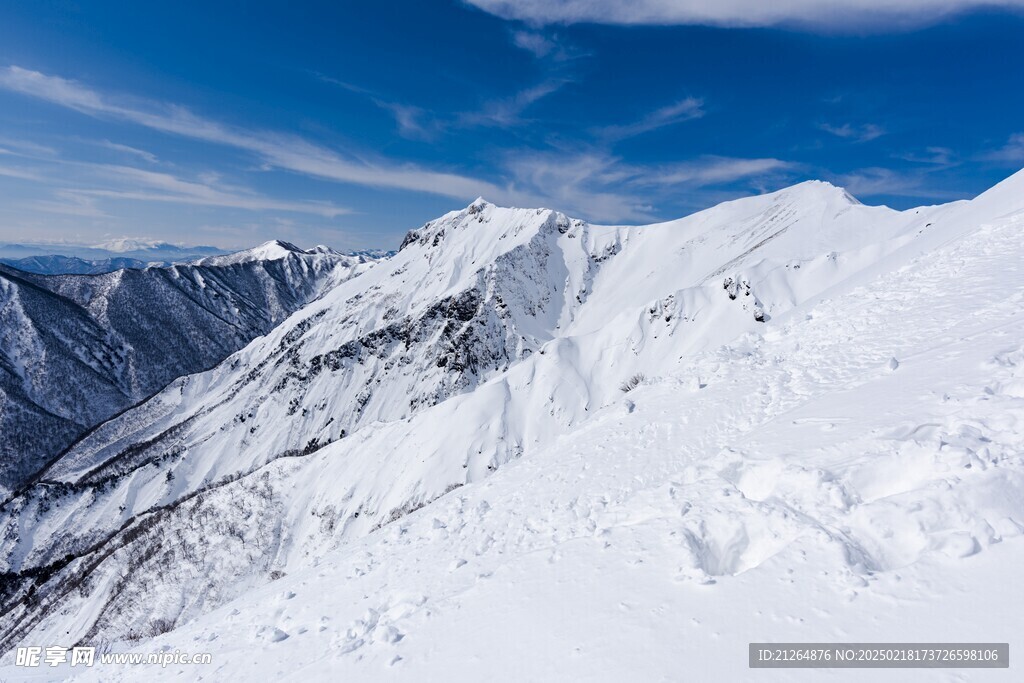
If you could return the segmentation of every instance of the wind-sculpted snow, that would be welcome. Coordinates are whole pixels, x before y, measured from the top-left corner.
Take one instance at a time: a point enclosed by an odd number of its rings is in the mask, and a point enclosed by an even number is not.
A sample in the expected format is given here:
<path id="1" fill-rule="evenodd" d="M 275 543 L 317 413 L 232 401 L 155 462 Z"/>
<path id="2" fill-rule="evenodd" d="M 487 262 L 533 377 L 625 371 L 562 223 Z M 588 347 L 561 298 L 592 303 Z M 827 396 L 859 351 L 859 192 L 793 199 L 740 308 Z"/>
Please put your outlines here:
<path id="1" fill-rule="evenodd" d="M 341 280 L 364 268 L 364 260 L 334 254 L 292 251 L 275 255 L 244 252 L 203 264 L 120 271 L 95 276 L 42 276 L 0 267 L 0 432 L 0 487 L 15 488 L 84 431 L 155 392 L 174 378 L 211 367 Z"/>
<path id="2" fill-rule="evenodd" d="M 157 643 L 225 645 L 216 676 L 234 680 L 303 663 L 304 676 L 346 672 L 354 679 L 426 678 L 457 669 L 471 679 L 518 657 L 526 680 L 566 673 L 574 642 L 609 646 L 585 653 L 581 677 L 668 679 L 669 657 L 634 659 L 640 606 L 661 625 L 645 637 L 665 653 L 684 634 L 719 653 L 689 620 L 717 620 L 711 593 L 742 609 L 757 591 L 779 594 L 753 640 L 778 640 L 765 623 L 801 641 L 787 614 L 811 612 L 784 601 L 794 585 L 817 592 L 827 610 L 860 598 L 837 626 L 849 632 L 892 589 L 891 573 L 981 554 L 1024 530 L 1024 468 L 1019 414 L 1024 295 L 1019 269 L 1024 176 L 1015 176 L 972 202 L 900 212 L 858 204 L 838 188 L 815 182 L 728 204 L 670 223 L 634 228 L 592 226 L 551 211 L 504 209 L 480 201 L 411 232 L 397 256 L 340 285 L 210 371 L 179 379 L 153 398 L 98 427 L 3 509 L 4 600 L 0 634 L 5 649 L 25 640 L 91 642 L 146 638 L 176 626 Z M 620 641 L 601 640 L 599 630 L 617 624 L 631 633 Z M 499 628 L 494 609 L 509 615 L 511 632 Z"/>

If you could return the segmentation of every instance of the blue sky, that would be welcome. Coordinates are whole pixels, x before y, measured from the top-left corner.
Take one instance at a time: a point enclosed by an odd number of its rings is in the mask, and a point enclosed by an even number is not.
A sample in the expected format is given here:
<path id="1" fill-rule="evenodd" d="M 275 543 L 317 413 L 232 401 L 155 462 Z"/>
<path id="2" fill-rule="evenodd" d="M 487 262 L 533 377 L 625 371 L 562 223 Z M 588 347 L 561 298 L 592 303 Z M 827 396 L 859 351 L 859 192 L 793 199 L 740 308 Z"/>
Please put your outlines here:
<path id="1" fill-rule="evenodd" d="M 1020 0 L 978 10 L 975 0 L 715 1 L 507 0 L 295 3 L 139 2 L 1 1 L 0 6 L 0 241 L 60 241 L 91 244 L 122 236 L 238 248 L 279 236 L 307 247 L 320 242 L 345 249 L 395 246 L 405 231 L 482 195 L 496 203 L 556 208 L 600 223 L 637 223 L 677 217 L 721 201 L 820 177 L 844 186 L 863 201 L 902 208 L 972 196 L 1024 166 L 1024 71 L 1021 54 L 1024 17 Z"/>

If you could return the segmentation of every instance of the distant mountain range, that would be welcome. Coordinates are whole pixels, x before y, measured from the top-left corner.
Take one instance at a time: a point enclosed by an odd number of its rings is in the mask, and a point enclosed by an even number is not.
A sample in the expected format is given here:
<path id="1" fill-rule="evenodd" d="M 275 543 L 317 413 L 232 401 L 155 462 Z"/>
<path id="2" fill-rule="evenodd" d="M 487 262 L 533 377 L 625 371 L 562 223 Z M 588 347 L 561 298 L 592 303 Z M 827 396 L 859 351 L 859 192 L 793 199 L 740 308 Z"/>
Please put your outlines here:
<path id="1" fill-rule="evenodd" d="M 40 243 L 34 242 L 0 243 L 0 260 L 17 260 L 32 257 L 58 255 L 92 261 L 100 261 L 117 258 L 134 259 L 145 263 L 156 262 L 172 263 L 193 260 L 209 256 L 226 254 L 231 251 L 209 246 L 192 246 L 178 245 L 157 241 L 145 241 L 120 239 L 92 245 L 65 243 Z"/>
<path id="2" fill-rule="evenodd" d="M 166 267 L 221 256 L 231 256 L 232 252 L 209 246 L 182 246 L 161 242 L 150 242 L 122 239 L 91 246 L 81 246 L 46 243 L 0 244 L 0 263 L 27 272 L 39 274 L 100 274 L 122 269 L 143 269 L 149 267 Z M 341 252 L 334 252 L 327 247 L 316 247 L 316 250 L 372 259 L 383 258 L 395 252 L 386 250 L 368 250 Z M 303 251 L 293 245 L 288 246 L 295 251 Z"/>
<path id="3" fill-rule="evenodd" d="M 0 258 L 0 263 L 25 272 L 40 274 L 98 274 L 126 268 L 133 269 L 142 269 L 152 265 L 159 266 L 170 266 L 168 261 L 147 262 L 132 258 L 119 257 L 100 259 L 85 259 L 77 257 L 52 254 L 17 258 Z"/>
<path id="4" fill-rule="evenodd" d="M 175 378 L 211 367 L 258 335 L 265 334 L 294 311 L 367 266 L 373 260 L 364 256 L 346 256 L 323 247 L 306 251 L 276 240 L 246 251 L 208 257 L 196 263 L 157 268 L 119 270 L 98 274 L 38 275 L 0 265 L 0 433 L 0 489 L 16 486 L 84 431 L 155 392 Z"/>

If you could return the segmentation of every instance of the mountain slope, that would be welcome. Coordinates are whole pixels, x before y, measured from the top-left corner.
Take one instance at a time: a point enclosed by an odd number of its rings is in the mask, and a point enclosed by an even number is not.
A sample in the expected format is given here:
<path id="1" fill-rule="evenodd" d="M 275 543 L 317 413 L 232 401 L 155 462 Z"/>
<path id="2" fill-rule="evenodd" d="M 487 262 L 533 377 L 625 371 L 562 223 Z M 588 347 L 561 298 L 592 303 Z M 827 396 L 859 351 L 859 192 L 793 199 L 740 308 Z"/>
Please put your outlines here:
<path id="1" fill-rule="evenodd" d="M 975 227 L 939 226 L 933 248 L 828 300 L 808 306 L 723 346 L 688 357 L 673 373 L 645 382 L 577 427 L 498 472 L 310 563 L 290 562 L 285 575 L 145 645 L 121 644 L 118 649 L 213 652 L 215 662 L 201 672 L 228 681 L 268 675 L 294 680 L 747 680 L 746 642 L 958 642 L 965 639 L 1024 645 L 1017 566 L 1024 557 L 1024 285 L 1020 269 L 1024 207 L 990 205 L 977 213 L 956 212 Z M 278 505 L 286 510 L 311 497 L 307 527 L 325 523 L 322 506 L 360 457 L 369 463 L 385 455 L 386 444 L 368 439 L 357 446 L 315 455 L 315 465 L 279 461 L 265 471 Z M 418 431 L 434 428 L 465 412 L 473 398 L 442 418 L 419 416 Z M 806 671 L 759 670 L 758 680 L 806 680 Z M 145 674 L 164 681 L 197 669 L 147 667 Z M 133 680 L 133 672 L 90 672 L 93 680 Z M 165 581 L 152 602 L 165 605 L 178 595 Z M 964 671 L 931 671 L 928 680 L 962 680 Z M 879 680 L 907 681 L 906 670 L 874 671 Z M 862 671 L 829 671 L 837 680 L 862 680 Z M 232 508 L 227 497 L 203 504 L 225 512 Z M 303 518 L 285 517 L 291 530 L 302 528 Z M 58 639 L 57 621 L 45 635 Z"/>
<path id="2" fill-rule="evenodd" d="M 676 425 L 659 444 L 685 458 L 668 461 L 669 472 L 681 471 L 790 409 L 847 388 L 886 368 L 894 339 L 867 340 L 873 312 L 856 306 L 874 286 L 897 297 L 890 320 L 899 315 L 900 280 L 884 281 L 885 275 L 915 268 L 919 254 L 936 252 L 1019 209 L 1020 176 L 967 203 L 901 212 L 859 205 L 840 189 L 817 182 L 727 204 L 672 223 L 634 228 L 592 226 L 551 211 L 502 209 L 480 201 L 411 232 L 399 254 L 336 288 L 212 370 L 179 380 L 146 402 L 102 425 L 45 472 L 41 481 L 3 507 L 5 613 L 0 634 L 6 648 L 33 633 L 70 633 L 72 639 L 122 638 L 150 634 L 154 624 L 185 624 L 283 573 L 299 572 L 325 559 L 346 567 L 334 548 L 394 543 L 408 513 L 444 509 L 438 529 L 450 524 L 463 492 L 431 502 L 467 484 L 467 497 L 491 485 L 480 481 L 515 458 L 553 466 L 573 438 L 643 404 L 621 397 L 634 384 L 637 397 L 668 385 L 659 409 Z M 813 312 L 823 296 L 836 303 L 820 334 L 848 330 L 800 352 L 800 341 L 783 334 L 785 345 L 758 341 Z M 742 571 L 751 560 L 707 549 L 721 540 L 696 538 L 688 577 L 719 576 Z M 525 482 L 509 487 L 510 507 L 538 509 L 540 515 L 579 515 L 557 501 L 574 487 L 574 473 L 548 504 L 546 489 L 524 502 Z M 655 461 L 619 470 L 616 447 L 605 467 L 631 487 L 666 482 Z M 517 520 L 507 531 L 515 548 L 538 532 L 559 535 L 563 525 Z M 641 414 L 621 434 L 599 434 L 594 443 L 651 443 L 636 424 L 651 418 Z M 865 335 L 863 358 L 836 366 L 833 359 L 857 335 Z M 767 377 L 783 351 L 795 355 L 797 377 Z M 474 540 L 485 553 L 504 528 L 482 520 Z M 705 400 L 725 411 L 728 421 L 702 411 Z M 910 310 L 922 314 L 929 290 L 922 289 Z M 978 286 L 996 303 L 1003 292 Z"/>
<path id="3" fill-rule="evenodd" d="M 96 276 L 42 276 L 0 266 L 0 429 L 9 436 L 0 447 L 0 486 L 13 487 L 88 428 L 155 392 L 174 378 L 210 367 L 337 283 L 364 268 L 364 260 L 325 252 L 304 253 L 297 250 L 270 256 L 265 247 L 231 256 L 230 261 L 137 270 L 122 270 Z"/>
<path id="4" fill-rule="evenodd" d="M 222 474 L 245 470 L 310 444 L 332 442 L 369 422 L 398 420 L 474 387 L 557 339 L 550 352 L 570 356 L 581 336 L 594 351 L 621 344 L 625 333 L 632 348 L 621 358 L 587 367 L 586 390 L 595 394 L 572 402 L 573 419 L 617 393 L 619 384 L 640 366 L 629 357 L 683 352 L 729 338 L 875 259 L 881 250 L 896 248 L 904 224 L 923 225 L 929 212 L 909 215 L 853 204 L 841 190 L 822 184 L 808 184 L 775 195 L 736 202 L 675 223 L 639 228 L 593 227 L 551 211 L 509 210 L 479 202 L 413 232 L 397 257 L 334 291 L 226 365 L 165 392 L 139 411 L 121 416 L 75 448 L 48 476 L 68 478 L 67 472 L 114 466 L 120 471 L 133 466 L 118 454 L 133 443 L 147 443 L 136 460 L 200 442 L 229 453 L 196 484 L 202 485 Z M 874 243 L 851 229 L 863 225 L 894 234 L 888 242 Z M 841 264 L 822 244 L 846 247 Z M 264 424 L 274 429 L 250 438 Z"/>

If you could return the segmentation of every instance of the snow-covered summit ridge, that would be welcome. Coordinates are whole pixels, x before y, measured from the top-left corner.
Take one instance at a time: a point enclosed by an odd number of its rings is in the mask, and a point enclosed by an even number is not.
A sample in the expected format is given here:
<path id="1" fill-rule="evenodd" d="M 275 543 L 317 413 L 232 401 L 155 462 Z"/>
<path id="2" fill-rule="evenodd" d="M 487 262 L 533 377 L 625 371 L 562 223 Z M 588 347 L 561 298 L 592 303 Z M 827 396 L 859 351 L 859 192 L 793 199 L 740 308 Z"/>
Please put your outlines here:
<path id="1" fill-rule="evenodd" d="M 304 249 L 290 242 L 278 239 L 274 239 L 257 246 L 228 254 L 211 256 L 194 261 L 195 265 L 214 266 L 223 266 L 256 261 L 273 261 L 285 259 L 318 259 L 335 262 L 347 266 L 366 264 L 390 256 L 393 252 L 385 250 L 366 250 L 342 252 L 325 245 L 317 245 L 308 249 Z"/>
<path id="2" fill-rule="evenodd" d="M 399 250 L 415 245 L 438 247 L 450 231 L 473 229 L 473 240 L 483 243 L 508 239 L 507 222 L 516 220 L 521 223 L 513 233 L 517 235 L 539 229 L 547 223 L 565 233 L 572 227 L 589 229 L 631 231 L 649 230 L 663 226 L 679 227 L 705 224 L 710 221 L 719 221 L 730 213 L 740 219 L 759 220 L 768 211 L 785 209 L 790 214 L 825 221 L 857 206 L 877 215 L 902 213 L 885 207 L 867 207 L 842 188 L 826 181 L 810 180 L 771 193 L 732 200 L 683 218 L 645 226 L 595 226 L 548 208 L 519 208 L 498 206 L 481 196 L 461 210 L 453 211 L 408 232 Z"/>
<path id="3" fill-rule="evenodd" d="M 278 239 L 273 239 L 254 247 L 223 255 L 218 255 L 206 257 L 193 262 L 197 265 L 210 266 L 222 266 L 255 261 L 272 261 L 290 258 L 324 258 L 342 261 L 349 259 L 356 258 L 342 253 L 323 245 L 319 245 L 306 251 L 292 243 Z"/>

